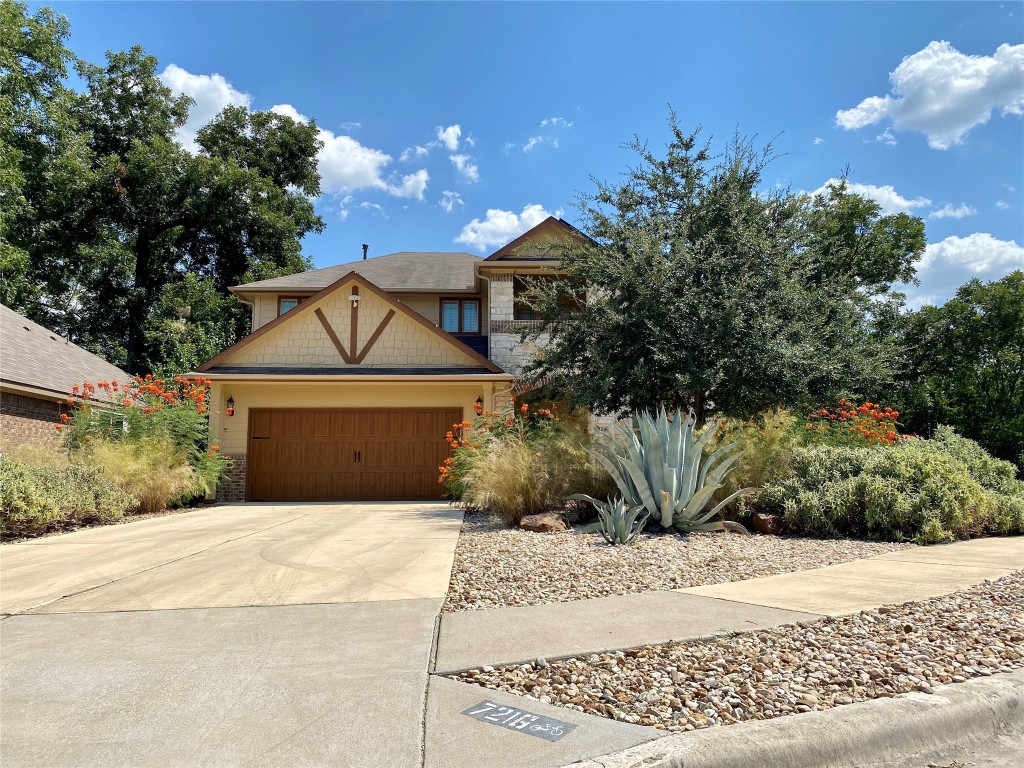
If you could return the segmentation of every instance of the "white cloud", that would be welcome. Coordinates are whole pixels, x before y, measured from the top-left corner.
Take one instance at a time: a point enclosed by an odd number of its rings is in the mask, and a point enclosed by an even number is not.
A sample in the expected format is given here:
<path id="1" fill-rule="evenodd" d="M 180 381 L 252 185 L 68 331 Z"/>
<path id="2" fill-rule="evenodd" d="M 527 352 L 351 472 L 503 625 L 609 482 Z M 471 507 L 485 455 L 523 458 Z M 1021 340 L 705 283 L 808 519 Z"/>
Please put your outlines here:
<path id="1" fill-rule="evenodd" d="M 945 218 L 949 218 L 958 219 L 977 214 L 976 209 L 964 203 L 955 206 L 951 203 L 947 203 L 944 207 L 929 214 L 929 218 L 934 218 L 938 219 Z"/>
<path id="2" fill-rule="evenodd" d="M 819 145 L 824 144 L 826 143 L 824 139 L 820 137 L 815 137 L 813 141 L 814 146 L 815 145 Z"/>
<path id="3" fill-rule="evenodd" d="M 998 200 L 996 203 L 996 207 L 1001 210 L 1007 210 L 1011 206 L 1003 200 Z"/>
<path id="4" fill-rule="evenodd" d="M 397 184 L 393 183 L 386 184 L 383 188 L 390 194 L 394 196 L 408 198 L 414 198 L 418 200 L 423 200 L 425 191 L 429 180 L 429 175 L 426 169 L 421 169 L 411 174 L 405 175 L 401 177 L 401 181 Z"/>
<path id="5" fill-rule="evenodd" d="M 400 155 L 399 160 L 402 162 L 407 162 L 414 158 L 418 158 L 423 157 L 429 154 L 430 146 L 435 145 L 432 142 L 430 145 L 426 146 L 417 145 L 411 148 L 406 148 Z"/>
<path id="6" fill-rule="evenodd" d="M 351 130 L 358 129 L 362 127 L 362 123 L 355 121 L 347 121 L 340 124 L 340 127 L 345 130 Z"/>
<path id="7" fill-rule="evenodd" d="M 931 205 L 932 201 L 925 197 L 906 198 L 896 192 L 893 186 L 889 185 L 881 186 L 856 183 L 847 181 L 847 191 L 873 200 L 881 206 L 883 214 L 887 214 L 910 211 L 917 208 L 927 207 Z M 827 188 L 831 185 L 839 182 L 834 177 L 812 193 L 815 195 L 827 193 Z"/>
<path id="8" fill-rule="evenodd" d="M 475 218 L 463 227 L 462 231 L 453 241 L 484 251 L 493 246 L 505 244 L 538 224 L 550 216 L 560 217 L 563 212 L 559 210 L 552 214 L 547 211 L 539 204 L 527 204 L 520 214 L 498 209 L 488 209 L 483 220 Z"/>
<path id="9" fill-rule="evenodd" d="M 945 41 L 933 41 L 922 50 L 905 58 L 890 75 L 891 93 L 882 97 L 874 96 L 865 99 L 854 108 L 836 112 L 836 124 L 847 130 L 854 130 L 889 119 L 896 130 L 919 131 L 927 136 L 929 146 L 936 149 L 945 149 L 962 142 L 965 135 L 975 126 L 986 123 L 996 108 L 1004 114 L 1024 114 L 1024 45 L 1001 44 L 992 56 L 967 56 Z"/>
<path id="10" fill-rule="evenodd" d="M 572 121 L 568 121 L 561 117 L 544 118 L 540 123 L 540 127 L 560 127 L 569 128 L 573 126 L 574 122 Z"/>
<path id="11" fill-rule="evenodd" d="M 391 156 L 380 150 L 364 146 L 353 138 L 318 127 L 318 138 L 324 144 L 318 154 L 318 167 L 321 177 L 321 185 L 324 193 L 344 195 L 360 189 L 379 189 L 393 196 L 423 200 L 429 176 L 425 169 L 402 177 L 385 179 L 384 171 L 391 162 Z M 220 75 L 195 75 L 171 63 L 158 77 L 175 93 L 185 93 L 196 100 L 187 123 L 179 132 L 179 140 L 190 151 L 196 151 L 195 132 L 228 105 L 232 104 L 249 108 L 252 100 L 250 96 L 237 90 Z M 278 104 L 271 107 L 270 111 L 307 124 L 311 119 L 289 104 Z M 344 219 L 348 214 L 348 203 L 342 200 L 340 216 Z"/>
<path id="12" fill-rule="evenodd" d="M 476 147 L 477 141 L 475 137 L 471 135 L 467 135 L 463 140 L 465 144 L 471 147 Z"/>
<path id="13" fill-rule="evenodd" d="M 921 264 L 923 269 L 940 264 L 964 268 L 974 273 L 980 273 L 1003 268 L 1024 268 L 1024 247 L 1019 246 L 1015 241 L 998 240 L 988 233 L 976 233 L 964 237 L 950 236 L 939 242 L 928 245 Z"/>
<path id="14" fill-rule="evenodd" d="M 382 151 L 364 146 L 350 136 L 338 135 L 326 129 L 318 128 L 318 139 L 324 143 L 318 154 L 318 166 L 323 191 L 332 194 L 348 193 L 366 188 L 382 190 L 393 196 L 423 200 L 429 176 L 425 168 L 397 179 L 384 180 L 384 170 L 391 161 L 391 156 Z M 310 120 L 289 103 L 271 106 L 270 111 L 306 123 Z"/>
<path id="15" fill-rule="evenodd" d="M 539 136 L 532 136 L 523 146 L 523 152 L 527 153 L 531 151 L 536 145 L 543 142 L 543 137 Z"/>
<path id="16" fill-rule="evenodd" d="M 884 143 L 889 146 L 896 146 L 898 143 L 896 138 L 890 128 L 886 128 L 883 132 L 875 137 L 875 142 L 879 142 Z"/>
<path id="17" fill-rule="evenodd" d="M 463 206 L 464 202 L 461 196 L 458 192 L 446 190 L 442 192 L 442 198 L 439 205 L 447 214 L 451 214 L 454 210 L 456 206 Z"/>
<path id="18" fill-rule="evenodd" d="M 188 122 L 177 130 L 177 140 L 189 151 L 193 153 L 199 151 L 195 141 L 198 130 L 207 124 L 224 108 L 230 105 L 249 107 L 253 98 L 248 94 L 238 91 L 221 74 L 205 75 L 196 75 L 174 64 L 169 64 L 158 76 L 162 83 L 176 95 L 184 94 L 190 96 L 195 102 L 190 108 Z"/>
<path id="19" fill-rule="evenodd" d="M 279 104 L 271 107 L 268 111 L 288 117 L 300 123 L 309 123 L 309 118 L 301 113 L 293 106 L 289 104 Z"/>
<path id="20" fill-rule="evenodd" d="M 444 128 L 440 126 L 435 128 L 438 142 L 445 147 L 448 151 L 453 152 L 457 150 L 459 145 L 459 139 L 461 135 L 461 128 L 459 124 L 455 124 Z"/>
<path id="21" fill-rule="evenodd" d="M 479 169 L 477 165 L 471 162 L 471 158 L 467 155 L 463 154 L 455 154 L 449 156 L 451 161 L 467 181 L 472 182 L 477 182 L 480 178 Z"/>

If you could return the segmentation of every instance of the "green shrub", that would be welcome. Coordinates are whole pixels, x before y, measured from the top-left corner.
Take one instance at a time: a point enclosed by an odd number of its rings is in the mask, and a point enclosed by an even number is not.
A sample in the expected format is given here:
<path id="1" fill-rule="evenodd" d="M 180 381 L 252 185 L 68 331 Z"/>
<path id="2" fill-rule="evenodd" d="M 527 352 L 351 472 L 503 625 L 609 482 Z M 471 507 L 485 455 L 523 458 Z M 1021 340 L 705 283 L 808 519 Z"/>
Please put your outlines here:
<path id="1" fill-rule="evenodd" d="M 1006 473 L 1005 462 L 997 462 L 975 444 L 950 431 L 937 440 L 906 440 L 890 446 L 850 447 L 819 445 L 794 449 L 790 477 L 767 485 L 751 501 L 752 510 L 783 514 L 792 532 L 831 537 L 855 536 L 891 540 L 912 540 L 929 543 L 990 533 L 1024 533 L 1024 485 Z"/>
<path id="2" fill-rule="evenodd" d="M 119 520 L 136 502 L 132 497 L 104 478 L 100 469 L 71 464 L 63 467 L 31 466 L 5 455 L 0 460 L 0 532 L 6 535 L 31 535 L 71 525 Z"/>

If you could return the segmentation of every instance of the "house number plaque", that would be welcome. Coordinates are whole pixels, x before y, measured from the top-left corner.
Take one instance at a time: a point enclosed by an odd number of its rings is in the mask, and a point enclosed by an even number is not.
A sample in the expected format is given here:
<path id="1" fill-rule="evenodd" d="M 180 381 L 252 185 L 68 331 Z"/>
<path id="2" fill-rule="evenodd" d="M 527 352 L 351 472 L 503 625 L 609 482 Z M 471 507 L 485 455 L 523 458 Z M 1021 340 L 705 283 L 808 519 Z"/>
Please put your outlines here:
<path id="1" fill-rule="evenodd" d="M 554 742 L 561 739 L 576 727 L 575 725 L 528 712 L 514 707 L 504 706 L 486 700 L 462 712 L 464 714 L 479 720 L 538 737 Z"/>

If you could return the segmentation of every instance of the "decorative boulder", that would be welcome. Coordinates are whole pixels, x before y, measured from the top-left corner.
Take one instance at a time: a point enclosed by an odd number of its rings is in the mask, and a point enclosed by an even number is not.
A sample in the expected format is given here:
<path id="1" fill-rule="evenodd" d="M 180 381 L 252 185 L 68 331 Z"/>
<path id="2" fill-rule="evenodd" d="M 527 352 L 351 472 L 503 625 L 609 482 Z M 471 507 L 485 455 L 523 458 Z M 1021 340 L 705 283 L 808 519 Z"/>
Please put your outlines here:
<path id="1" fill-rule="evenodd" d="M 521 528 L 529 531 L 550 533 L 566 531 L 567 527 L 561 516 L 553 513 L 540 514 L 527 516 L 521 519 L 520 524 Z"/>
<path id="2" fill-rule="evenodd" d="M 753 528 L 760 533 L 771 535 L 780 535 L 786 532 L 786 525 L 783 516 L 761 513 L 757 513 L 753 515 L 752 522 Z"/>

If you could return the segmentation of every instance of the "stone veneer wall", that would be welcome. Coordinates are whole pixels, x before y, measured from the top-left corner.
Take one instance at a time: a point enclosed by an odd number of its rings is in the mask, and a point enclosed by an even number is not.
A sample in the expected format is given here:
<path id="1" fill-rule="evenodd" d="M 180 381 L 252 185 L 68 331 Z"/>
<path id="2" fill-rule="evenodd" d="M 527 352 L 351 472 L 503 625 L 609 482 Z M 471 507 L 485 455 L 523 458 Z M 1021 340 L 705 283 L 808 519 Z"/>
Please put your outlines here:
<path id="1" fill-rule="evenodd" d="M 222 477 L 216 489 L 216 501 L 221 502 L 236 502 L 245 501 L 246 489 L 246 479 L 247 459 L 246 455 L 229 455 L 232 461 Z"/>
<path id="2" fill-rule="evenodd" d="M 0 442 L 8 444 L 20 444 L 30 442 L 55 441 L 59 435 L 53 426 L 59 423 L 60 407 L 54 399 L 37 398 L 3 391 L 0 395 Z"/>

